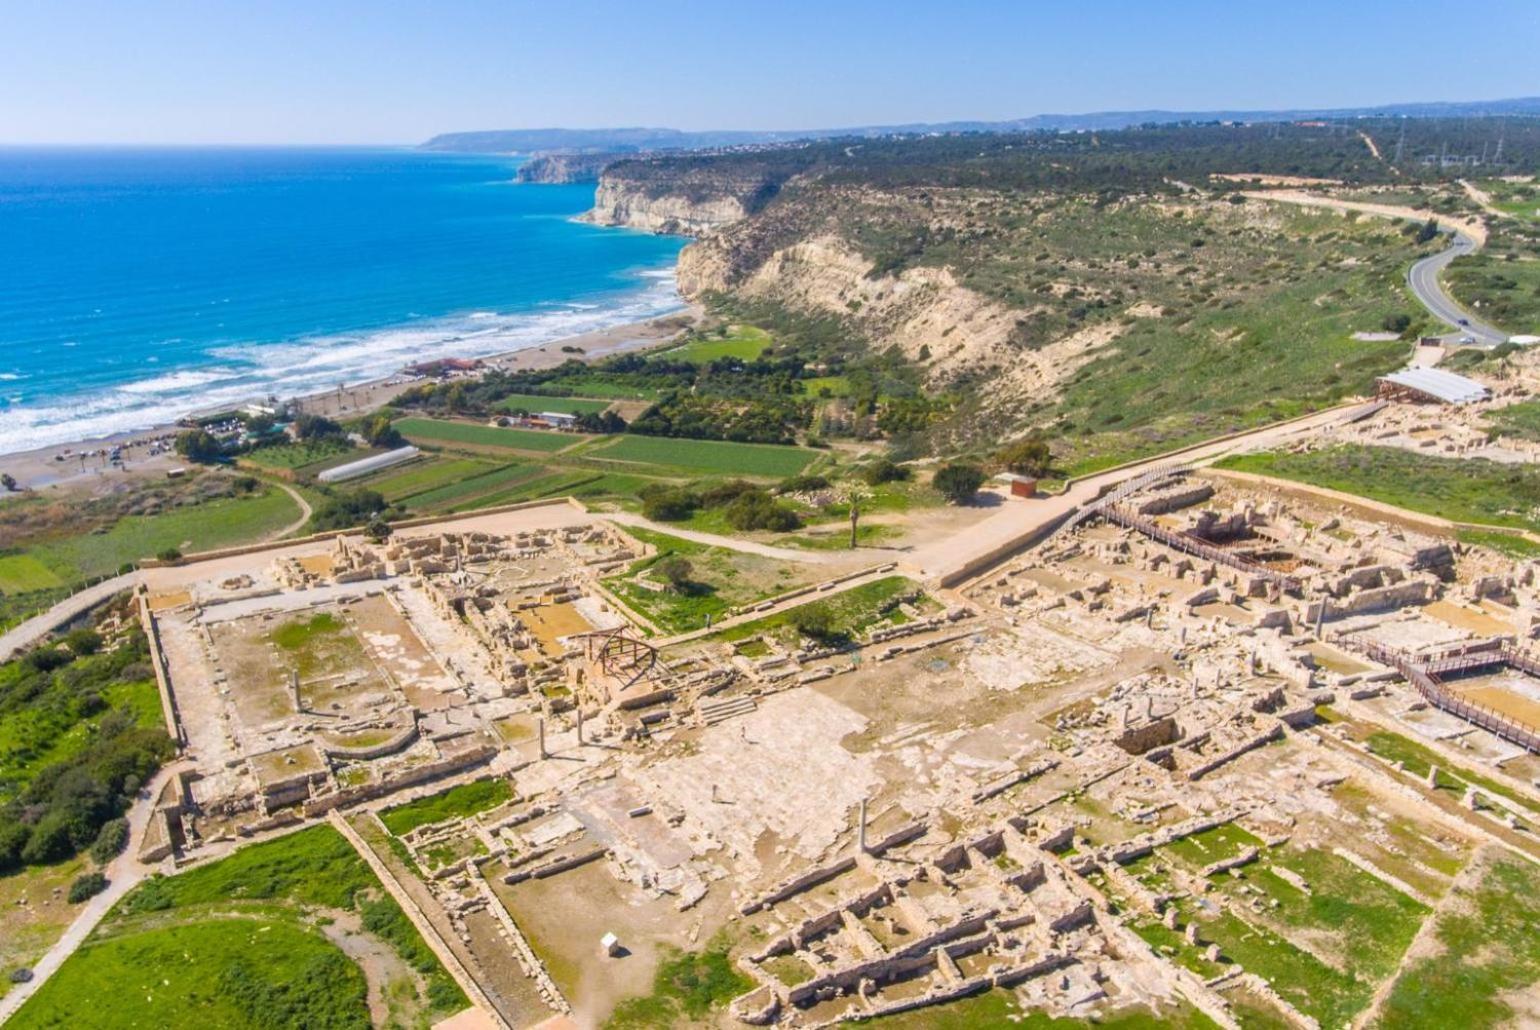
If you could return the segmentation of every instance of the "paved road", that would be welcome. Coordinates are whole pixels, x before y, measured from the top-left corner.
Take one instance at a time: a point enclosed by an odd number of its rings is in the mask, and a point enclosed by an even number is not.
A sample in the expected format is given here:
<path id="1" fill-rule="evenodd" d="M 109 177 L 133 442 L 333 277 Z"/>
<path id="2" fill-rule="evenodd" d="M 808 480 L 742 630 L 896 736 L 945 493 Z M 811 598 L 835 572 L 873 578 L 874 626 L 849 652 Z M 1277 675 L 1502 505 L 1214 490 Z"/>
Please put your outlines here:
<path id="1" fill-rule="evenodd" d="M 104 581 L 74 594 L 58 603 L 46 611 L 19 624 L 0 636 L 0 661 L 9 659 L 12 655 L 29 647 L 57 628 L 119 592 L 133 588 L 138 578 L 138 572 L 131 572 Z"/>
<path id="2" fill-rule="evenodd" d="M 1410 289 L 1433 316 L 1463 335 L 1473 336 L 1478 343 L 1491 346 L 1505 342 L 1509 335 L 1471 316 L 1444 290 L 1439 277 L 1452 261 L 1458 257 L 1474 253 L 1479 247 L 1473 238 L 1455 229 L 1453 243 L 1447 249 L 1417 261 L 1408 271 L 1407 280 Z M 1461 324 L 1462 318 L 1468 324 Z"/>
<path id="3" fill-rule="evenodd" d="M 1433 316 L 1463 335 L 1471 335 L 1480 344 L 1491 346 L 1507 341 L 1507 334 L 1474 318 L 1446 293 L 1439 279 L 1440 274 L 1455 258 L 1476 252 L 1486 241 L 1485 225 L 1473 218 L 1452 218 L 1422 209 L 1317 196 L 1300 190 L 1245 191 L 1246 196 L 1255 199 L 1343 211 L 1354 211 L 1379 217 L 1420 221 L 1433 217 L 1444 230 L 1453 233 L 1454 243 L 1445 250 L 1416 262 L 1408 271 L 1407 282 L 1414 294 Z M 1459 324 L 1464 318 L 1469 325 Z"/>

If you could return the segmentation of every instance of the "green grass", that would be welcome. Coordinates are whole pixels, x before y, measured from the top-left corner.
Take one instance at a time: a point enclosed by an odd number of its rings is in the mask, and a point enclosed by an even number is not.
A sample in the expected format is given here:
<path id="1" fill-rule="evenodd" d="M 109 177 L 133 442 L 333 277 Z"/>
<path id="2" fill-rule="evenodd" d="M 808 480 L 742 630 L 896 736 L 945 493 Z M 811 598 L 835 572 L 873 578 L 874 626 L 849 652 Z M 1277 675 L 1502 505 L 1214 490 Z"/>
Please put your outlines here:
<path id="1" fill-rule="evenodd" d="M 410 440 L 432 444 L 460 444 L 531 452 L 550 453 L 570 447 L 589 438 L 578 435 L 548 431 L 509 429 L 472 423 L 413 417 L 399 420 L 395 424 L 396 428 Z"/>
<path id="2" fill-rule="evenodd" d="M 1234 823 L 1228 823 L 1183 838 L 1170 844 L 1166 850 L 1186 861 L 1196 870 L 1214 862 L 1235 857 L 1249 847 L 1261 847 L 1261 840 Z"/>
<path id="3" fill-rule="evenodd" d="M 734 642 L 767 633 L 789 635 L 795 632 L 793 628 L 800 613 L 817 606 L 827 611 L 834 631 L 854 635 L 881 620 L 900 597 L 919 589 L 916 583 L 902 576 L 890 576 L 852 588 L 841 593 L 740 624 L 712 634 L 711 639 Z"/>
<path id="4" fill-rule="evenodd" d="M 1468 784 L 1485 792 L 1506 798 L 1517 803 L 1533 807 L 1535 803 L 1524 795 L 1489 777 L 1452 764 L 1430 749 L 1406 737 L 1387 731 L 1375 730 L 1364 740 L 1371 752 L 1391 762 L 1400 762 L 1409 774 L 1421 778 L 1425 777 L 1431 765 L 1439 766 L 1438 788 L 1462 794 Z"/>
<path id="5" fill-rule="evenodd" d="M 298 923 L 307 909 L 357 910 L 366 931 L 385 942 L 426 979 L 429 1009 L 441 1016 L 465 1007 L 466 999 L 406 917 L 345 838 L 331 827 L 320 825 L 240 849 L 225 858 L 169 877 L 155 876 L 133 889 L 113 910 L 91 940 L 137 931 L 148 925 L 173 925 L 176 937 L 202 925 L 222 926 L 229 911 L 259 914 L 274 925 Z M 78 955 L 66 962 L 65 971 L 78 962 L 92 964 Z M 141 1025 L 184 1025 L 148 1022 Z"/>
<path id="6" fill-rule="evenodd" d="M 1116 1030 L 1208 1030 L 1216 1025 L 1200 1012 L 1186 1005 L 1156 1011 L 1140 1007 L 1103 1012 L 1090 1019 L 1055 1017 L 1037 1009 L 1023 1009 L 1014 991 L 1002 988 L 996 988 L 955 1001 L 870 1020 L 855 1020 L 856 1025 L 879 1027 L 883 1030 L 1073 1030 L 1092 1026 Z"/>
<path id="7" fill-rule="evenodd" d="M 506 489 L 498 490 L 453 505 L 448 510 L 454 512 L 566 496 L 587 484 L 594 483 L 603 477 L 602 473 L 560 469 L 529 479 L 520 479 Z"/>
<path id="8" fill-rule="evenodd" d="M 507 412 L 526 411 L 531 413 L 552 412 L 577 415 L 599 413 L 610 407 L 611 401 L 569 397 L 564 397 L 528 394 L 514 394 L 503 398 L 494 405 L 496 409 Z"/>
<path id="9" fill-rule="evenodd" d="M 26 551 L 65 580 L 73 581 L 114 574 L 125 564 L 149 558 L 171 547 L 189 553 L 255 542 L 296 520 L 301 512 L 285 492 L 269 486 L 250 496 L 224 498 L 178 508 L 160 514 L 122 517 L 104 534 L 89 533 L 35 544 Z"/>
<path id="10" fill-rule="evenodd" d="M 1434 931 L 1444 953 L 1415 961 L 1400 973 L 1386 1002 L 1378 1025 L 1389 1028 L 1473 1028 L 1524 1024 L 1527 1014 L 1514 1006 L 1525 993 L 1532 998 L 1540 976 L 1540 869 L 1520 858 L 1504 854 L 1495 859 L 1473 891 L 1461 891 L 1460 903 L 1440 910 Z"/>
<path id="11" fill-rule="evenodd" d="M 1438 457 L 1390 447 L 1347 445 L 1301 454 L 1270 452 L 1232 456 L 1219 462 L 1218 467 L 1288 479 L 1349 493 L 1450 520 L 1540 530 L 1540 467 L 1520 464 L 1502 464 L 1480 459 Z"/>
<path id="12" fill-rule="evenodd" d="M 700 952 L 672 951 L 665 956 L 655 973 L 652 992 L 646 996 L 626 1000 L 617 1006 L 606 1025 L 611 1030 L 639 1030 L 643 1028 L 673 1025 L 682 1018 L 700 1026 L 704 1017 L 755 986 L 753 981 L 737 970 L 730 960 L 726 941 L 719 937 Z"/>
<path id="13" fill-rule="evenodd" d="M 280 470 L 294 470 L 352 452 L 355 448 L 347 441 L 334 438 L 326 438 L 320 440 L 297 443 L 275 444 L 255 449 L 242 456 L 242 461 L 262 468 Z"/>
<path id="14" fill-rule="evenodd" d="M 1342 1026 L 1365 1007 L 1373 993 L 1374 984 L 1359 982 L 1347 973 L 1335 969 L 1271 931 L 1250 924 L 1227 912 L 1201 922 L 1201 938 L 1219 943 L 1223 957 L 1238 963 L 1267 981 L 1277 993 L 1301 1011 L 1316 1018 L 1325 1026 Z"/>
<path id="15" fill-rule="evenodd" d="M 770 334 L 761 329 L 751 326 L 734 326 L 725 336 L 700 336 L 679 347 L 662 352 L 662 356 L 675 360 L 681 360 L 702 364 L 726 358 L 734 358 L 749 362 L 759 357 L 772 343 Z"/>
<path id="16" fill-rule="evenodd" d="M 431 458 L 426 461 L 417 461 L 379 477 L 358 481 L 355 485 L 379 491 L 386 500 L 393 503 L 430 490 L 477 476 L 493 468 L 490 463 L 473 459 Z"/>
<path id="17" fill-rule="evenodd" d="M 1508 436 L 1530 441 L 1540 441 L 1540 400 L 1528 400 L 1488 412 L 1485 417 L 1496 431 Z"/>
<path id="18" fill-rule="evenodd" d="M 730 609 L 742 607 L 790 590 L 810 581 L 796 566 L 726 548 L 712 546 L 637 527 L 628 527 L 628 533 L 656 549 L 656 554 L 632 564 L 624 574 L 606 579 L 604 584 L 632 608 L 666 633 L 685 632 L 703 627 L 708 615 L 716 622 Z M 635 578 L 669 555 L 683 557 L 691 563 L 691 585 L 682 592 L 671 589 L 652 591 L 636 584 Z"/>
<path id="19" fill-rule="evenodd" d="M 1523 537 L 1498 531 L 1466 529 L 1459 529 L 1455 535 L 1462 543 L 1486 547 L 1513 558 L 1523 560 L 1540 556 L 1540 544 Z"/>
<path id="20" fill-rule="evenodd" d="M 817 452 L 797 447 L 629 435 L 617 439 L 614 443 L 592 451 L 589 457 L 725 474 L 774 478 L 784 478 L 800 473 L 818 456 Z"/>
<path id="21" fill-rule="evenodd" d="M 513 795 L 512 785 L 506 779 L 499 777 L 455 786 L 444 792 L 384 810 L 379 816 L 390 833 L 400 836 L 422 826 L 455 818 L 463 818 L 495 807 L 511 799 Z"/>
<path id="22" fill-rule="evenodd" d="M 512 484 L 526 480 L 539 473 L 539 466 L 521 463 L 514 463 L 496 467 L 476 475 L 407 496 L 401 501 L 406 507 L 416 510 L 440 509 L 468 499 L 496 493 Z"/>
<path id="23" fill-rule="evenodd" d="M 18 1028 L 69 1027 L 194 1027 L 261 1028 L 270 1027 L 367 1028 L 370 1024 L 364 975 L 338 948 L 312 930 L 267 919 L 215 918 L 204 921 L 111 936 L 84 944 L 20 1010 L 8 1025 Z"/>
<path id="24" fill-rule="evenodd" d="M 0 555 L 0 593 L 11 594 L 43 590 L 65 586 L 64 580 L 35 556 L 27 554 Z"/>

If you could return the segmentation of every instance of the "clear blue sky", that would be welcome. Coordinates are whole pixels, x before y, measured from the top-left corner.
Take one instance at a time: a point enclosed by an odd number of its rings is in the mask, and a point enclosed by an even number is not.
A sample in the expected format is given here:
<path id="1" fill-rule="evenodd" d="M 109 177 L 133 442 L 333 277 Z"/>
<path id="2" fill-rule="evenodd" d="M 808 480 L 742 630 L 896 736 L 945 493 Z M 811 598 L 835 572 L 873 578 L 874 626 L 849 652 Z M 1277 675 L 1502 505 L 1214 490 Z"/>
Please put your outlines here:
<path id="1" fill-rule="evenodd" d="M 1081 0 L 1001 2 L 631 0 L 627 2 L 420 0 L 0 0 L 0 142 L 415 142 L 441 131 L 519 127 L 648 125 L 684 128 L 788 129 L 1138 108 L 1194 109 L 1347 106 L 1403 101 L 1491 99 L 1540 93 L 1540 3 L 1535 0 L 1296 0 L 1288 3 L 1194 0 Z"/>

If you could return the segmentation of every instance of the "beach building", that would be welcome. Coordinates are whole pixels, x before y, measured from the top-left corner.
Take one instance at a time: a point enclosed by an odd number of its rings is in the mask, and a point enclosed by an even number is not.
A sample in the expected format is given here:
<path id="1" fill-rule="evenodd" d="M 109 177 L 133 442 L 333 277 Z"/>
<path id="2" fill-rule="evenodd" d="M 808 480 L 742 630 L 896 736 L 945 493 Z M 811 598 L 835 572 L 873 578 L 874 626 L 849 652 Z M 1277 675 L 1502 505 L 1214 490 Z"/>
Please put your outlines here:
<path id="1" fill-rule="evenodd" d="M 995 475 L 994 480 L 1006 488 L 1012 497 L 1030 498 L 1036 495 L 1037 482 L 1036 478 L 1010 472 L 1003 472 Z"/>
<path id="2" fill-rule="evenodd" d="M 1410 368 L 1377 378 L 1377 396 L 1382 399 L 1453 404 L 1466 404 L 1488 399 L 1491 392 L 1480 383 L 1462 376 L 1436 368 Z"/>
<path id="3" fill-rule="evenodd" d="M 320 482 L 333 483 L 360 477 L 413 459 L 420 453 L 417 447 L 409 445 L 393 450 L 370 456 L 323 471 L 316 477 Z"/>

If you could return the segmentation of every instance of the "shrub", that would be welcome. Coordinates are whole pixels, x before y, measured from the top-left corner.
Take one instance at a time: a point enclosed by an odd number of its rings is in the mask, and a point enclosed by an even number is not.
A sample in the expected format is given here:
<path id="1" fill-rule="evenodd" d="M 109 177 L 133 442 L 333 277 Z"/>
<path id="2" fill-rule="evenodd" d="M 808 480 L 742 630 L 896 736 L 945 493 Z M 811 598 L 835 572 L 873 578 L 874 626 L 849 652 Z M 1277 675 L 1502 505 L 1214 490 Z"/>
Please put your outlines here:
<path id="1" fill-rule="evenodd" d="M 733 528 L 743 531 L 762 530 L 786 532 L 800 527 L 801 521 L 795 511 L 775 501 L 762 490 L 752 489 L 741 494 L 725 508 L 726 519 Z"/>
<path id="2" fill-rule="evenodd" d="M 665 487 L 661 488 L 648 488 L 642 492 L 642 514 L 647 518 L 660 521 L 681 521 L 689 518 L 699 506 L 699 498 L 688 490 L 676 487 Z"/>
<path id="3" fill-rule="evenodd" d="M 65 635 L 64 642 L 73 655 L 80 656 L 91 655 L 100 650 L 103 641 L 99 634 L 92 630 L 83 628 L 79 628 L 71 631 Z"/>
<path id="4" fill-rule="evenodd" d="M 77 877 L 70 886 L 67 895 L 67 901 L 72 904 L 78 904 L 102 892 L 108 886 L 108 881 L 102 873 L 93 871 Z"/>
<path id="5" fill-rule="evenodd" d="M 122 852 L 128 841 L 129 836 L 127 820 L 121 817 L 110 820 L 103 824 L 90 850 L 91 859 L 100 865 L 105 865 Z"/>
<path id="6" fill-rule="evenodd" d="M 831 484 L 826 477 L 819 475 L 803 475 L 791 477 L 782 481 L 776 488 L 777 493 L 784 494 L 815 491 L 829 488 Z"/>
<path id="7" fill-rule="evenodd" d="M 869 485 L 876 486 L 890 482 L 907 480 L 910 471 L 886 458 L 881 458 L 866 467 L 861 474 L 862 480 Z"/>
<path id="8" fill-rule="evenodd" d="M 938 470 L 934 476 L 933 485 L 951 504 L 964 504 L 974 496 L 985 481 L 985 475 L 979 467 L 964 463 L 950 463 Z"/>
<path id="9" fill-rule="evenodd" d="M 177 548 L 171 547 L 160 550 L 155 557 L 162 562 L 173 562 L 182 559 L 182 552 Z"/>
<path id="10" fill-rule="evenodd" d="M 1048 443 L 1039 436 L 1033 435 L 1008 445 L 999 452 L 998 459 L 1005 468 L 1014 473 L 1037 477 L 1046 474 L 1050 467 L 1052 458 Z"/>

